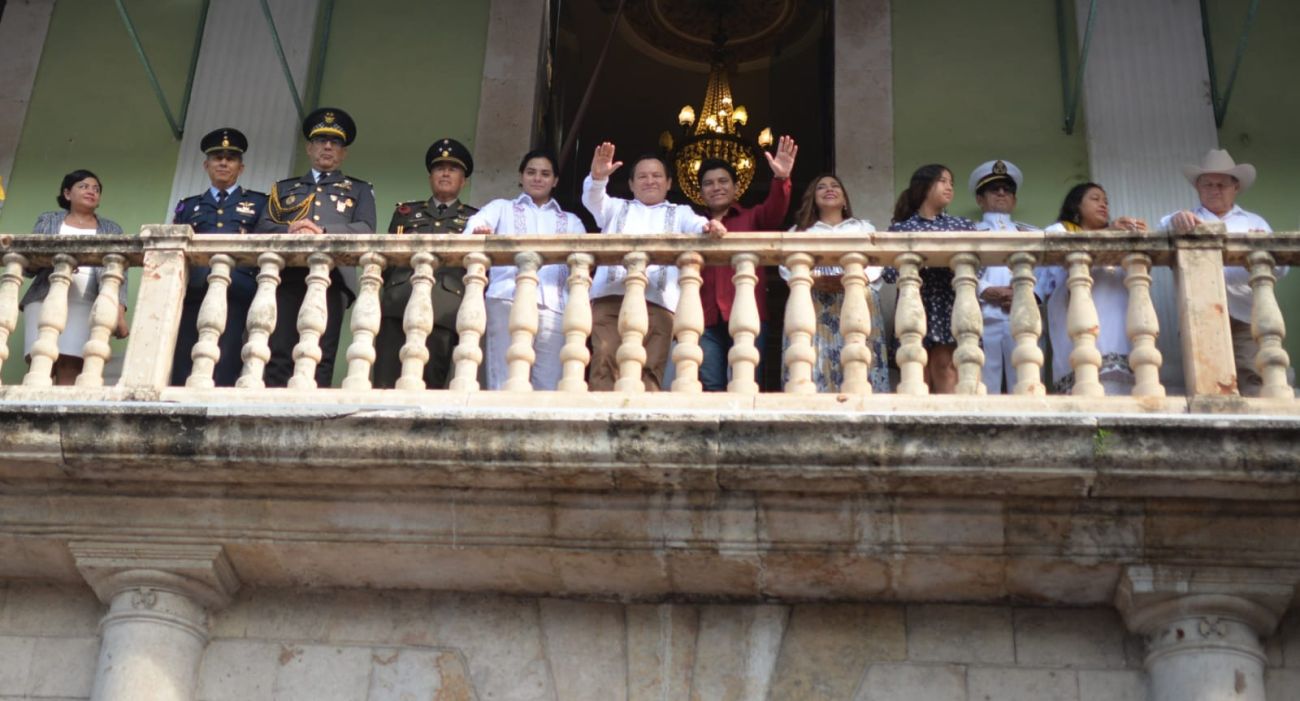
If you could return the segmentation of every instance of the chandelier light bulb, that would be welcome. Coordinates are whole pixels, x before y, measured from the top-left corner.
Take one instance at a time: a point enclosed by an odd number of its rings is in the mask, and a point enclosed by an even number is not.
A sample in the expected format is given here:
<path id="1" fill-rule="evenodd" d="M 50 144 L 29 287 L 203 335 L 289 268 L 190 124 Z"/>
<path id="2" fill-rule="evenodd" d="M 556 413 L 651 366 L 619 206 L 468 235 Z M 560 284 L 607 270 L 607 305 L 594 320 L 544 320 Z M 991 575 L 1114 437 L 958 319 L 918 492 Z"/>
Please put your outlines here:
<path id="1" fill-rule="evenodd" d="M 742 126 L 747 124 L 748 116 L 746 109 L 744 105 L 737 107 L 733 114 L 732 119 Z"/>
<path id="2" fill-rule="evenodd" d="M 679 124 L 683 126 L 689 126 L 695 122 L 695 112 L 692 106 L 688 104 L 681 109 L 678 116 Z"/>
<path id="3" fill-rule="evenodd" d="M 773 135 L 770 127 L 765 127 L 760 133 L 757 139 L 758 144 L 762 147 L 766 148 L 772 145 L 774 141 Z"/>

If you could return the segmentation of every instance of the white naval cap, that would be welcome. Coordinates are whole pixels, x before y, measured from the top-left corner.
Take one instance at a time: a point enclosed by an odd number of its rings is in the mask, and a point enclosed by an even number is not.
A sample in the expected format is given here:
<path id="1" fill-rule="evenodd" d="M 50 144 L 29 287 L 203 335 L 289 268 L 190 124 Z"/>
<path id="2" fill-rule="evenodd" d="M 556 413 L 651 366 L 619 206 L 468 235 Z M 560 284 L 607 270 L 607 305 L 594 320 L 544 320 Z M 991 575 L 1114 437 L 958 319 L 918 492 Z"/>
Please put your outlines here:
<path id="1" fill-rule="evenodd" d="M 1009 178 L 1014 182 L 1017 190 L 1022 186 L 1023 176 L 1021 170 L 1011 162 L 1003 160 L 990 160 L 976 167 L 969 177 L 969 189 L 972 194 L 976 194 L 977 190 L 984 185 L 996 180 Z"/>

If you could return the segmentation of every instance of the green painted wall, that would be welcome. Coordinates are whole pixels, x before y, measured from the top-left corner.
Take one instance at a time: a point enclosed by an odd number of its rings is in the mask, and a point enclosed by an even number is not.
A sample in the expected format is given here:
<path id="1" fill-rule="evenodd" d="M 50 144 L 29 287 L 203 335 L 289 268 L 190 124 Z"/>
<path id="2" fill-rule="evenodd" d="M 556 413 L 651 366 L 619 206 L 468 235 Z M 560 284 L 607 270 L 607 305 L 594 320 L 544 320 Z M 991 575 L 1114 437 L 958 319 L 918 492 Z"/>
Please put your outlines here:
<path id="1" fill-rule="evenodd" d="M 995 158 L 1009 159 L 1022 169 L 1026 179 L 1019 193 L 1018 219 L 1042 226 L 1053 222 L 1067 188 L 1088 176 L 1088 161 L 1082 110 L 1073 135 L 1064 134 L 1056 25 L 1055 3 L 1020 0 L 984 0 L 980 2 L 952 2 L 948 0 L 910 0 L 892 2 L 895 124 L 895 196 L 905 188 L 915 167 L 937 161 L 952 169 L 959 189 L 950 213 L 974 217 L 979 212 L 965 184 L 976 165 Z M 874 222 L 883 229 L 889 222 Z"/>
<path id="2" fill-rule="evenodd" d="M 1258 181 L 1237 203 L 1262 215 L 1276 231 L 1300 231 L 1300 129 L 1295 116 L 1300 113 L 1300 82 L 1280 77 L 1300 74 L 1300 52 L 1296 51 L 1295 32 L 1300 26 L 1300 2 L 1261 2 L 1253 24 L 1223 125 L 1219 132 L 1220 146 L 1228 150 L 1238 162 L 1252 163 L 1258 169 Z M 1251 0 L 1209 0 L 1209 6 L 1215 61 L 1221 87 L 1227 82 Z M 1295 270 L 1278 284 L 1278 295 L 1290 332 L 1286 345 L 1294 366 L 1300 359 L 1300 270 Z"/>
<path id="3" fill-rule="evenodd" d="M 158 222 L 168 211 L 168 201 L 178 147 L 113 2 L 102 0 L 60 0 L 55 5 L 10 183 L 6 183 L 8 199 L 0 215 L 0 232 L 29 232 L 39 213 L 58 208 L 55 199 L 63 175 L 77 168 L 87 168 L 101 177 L 105 189 L 99 214 L 118 222 L 129 235 L 138 232 L 141 224 Z M 174 112 L 178 110 L 198 22 L 199 0 L 127 0 L 126 5 Z M 4 364 L 3 382 L 17 383 L 27 370 L 22 358 L 22 322 L 10 341 L 10 360 Z M 131 275 L 132 308 L 139 274 Z M 122 342 L 115 342 L 115 355 L 124 351 Z"/>
<path id="4" fill-rule="evenodd" d="M 488 22 L 488 3 L 481 0 L 341 0 L 335 4 L 319 103 L 345 108 L 358 122 L 358 138 L 350 148 L 344 170 L 374 184 L 378 198 L 379 228 L 385 228 L 397 201 L 430 197 L 424 154 L 429 144 L 444 136 L 458 139 L 473 149 Z M 310 166 L 304 154 L 299 157 L 297 170 L 303 172 Z M 469 195 L 472 178 L 464 194 Z"/>

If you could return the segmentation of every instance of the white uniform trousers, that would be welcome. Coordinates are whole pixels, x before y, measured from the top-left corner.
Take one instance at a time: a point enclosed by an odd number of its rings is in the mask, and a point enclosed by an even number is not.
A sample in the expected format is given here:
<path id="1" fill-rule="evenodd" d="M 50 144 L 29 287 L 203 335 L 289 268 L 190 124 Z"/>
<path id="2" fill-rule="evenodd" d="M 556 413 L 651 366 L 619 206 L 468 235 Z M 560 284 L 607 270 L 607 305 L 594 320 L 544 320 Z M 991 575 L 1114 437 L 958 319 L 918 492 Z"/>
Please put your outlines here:
<path id="1" fill-rule="evenodd" d="M 989 394 L 1003 394 L 1004 374 L 1006 379 L 1006 393 L 1010 394 L 1017 380 L 1016 371 L 1011 359 L 1015 344 L 1015 340 L 1011 333 L 1010 320 L 1000 317 L 991 318 L 984 316 L 983 347 L 985 357 L 983 369 L 983 380 Z"/>
<path id="2" fill-rule="evenodd" d="M 563 323 L 563 313 L 539 307 L 538 331 L 534 341 L 535 360 L 530 377 L 532 387 L 536 390 L 556 390 L 561 375 L 562 367 L 560 352 L 564 344 Z M 508 377 L 507 351 L 511 342 L 509 327 L 509 318 L 513 302 L 509 300 L 487 298 L 485 302 L 486 310 L 486 382 L 488 390 L 502 389 Z"/>

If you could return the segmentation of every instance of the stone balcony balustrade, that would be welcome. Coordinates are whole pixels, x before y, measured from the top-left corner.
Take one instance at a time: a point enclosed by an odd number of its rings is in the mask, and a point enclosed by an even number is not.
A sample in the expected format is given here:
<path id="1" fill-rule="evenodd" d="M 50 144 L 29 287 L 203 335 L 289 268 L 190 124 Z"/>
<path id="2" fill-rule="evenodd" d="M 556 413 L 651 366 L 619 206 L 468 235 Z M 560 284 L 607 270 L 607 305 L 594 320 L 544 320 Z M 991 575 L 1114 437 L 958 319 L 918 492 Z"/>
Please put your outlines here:
<path id="1" fill-rule="evenodd" d="M 149 226 L 138 237 L 0 236 L 0 354 L 16 326 L 23 273 L 54 268 L 30 371 L 21 385 L 0 387 L 0 578 L 88 583 L 106 605 L 95 698 L 130 699 L 165 675 L 177 688 L 192 687 L 212 618 L 243 589 L 359 588 L 411 589 L 644 602 L 965 602 L 1118 608 L 1130 630 L 1147 636 L 1153 699 L 1215 699 L 1225 683 L 1263 701 L 1264 638 L 1287 611 L 1300 576 L 1300 406 L 1290 385 L 1273 266 L 1300 264 L 1300 233 L 1230 235 L 1210 225 L 1190 234 L 879 233 L 863 238 L 798 233 L 729 235 L 720 241 L 678 236 L 193 236 L 186 227 Z M 452 389 L 424 389 L 418 353 L 409 353 L 398 390 L 370 388 L 381 270 L 390 265 L 412 266 L 417 293 L 441 265 L 467 268 Z M 591 320 L 586 300 L 594 265 L 627 265 L 621 377 L 639 378 L 647 264 L 677 264 L 681 274 L 672 392 L 646 393 L 633 381 L 612 392 L 588 392 L 583 378 Z M 978 267 L 1000 263 L 1014 270 L 1015 394 L 989 397 L 980 383 Z M 1045 395 L 1032 271 L 1043 264 L 1068 267 L 1076 386 L 1069 396 Z M 927 396 L 919 270 L 922 265 L 952 266 L 957 299 L 952 319 L 960 377 L 957 396 Z M 723 393 L 703 393 L 698 382 L 701 265 L 736 267 L 731 386 Z M 844 267 L 845 386 L 836 394 L 816 394 L 810 382 L 813 265 Z M 561 390 L 535 393 L 527 384 L 535 328 L 535 270 L 546 262 L 570 265 Z M 780 264 L 793 272 L 785 322 L 785 392 L 761 394 L 751 381 L 759 319 L 751 294 L 756 266 Z M 103 265 L 105 281 L 77 387 L 49 386 L 48 373 L 67 308 L 57 302 L 75 265 Z M 477 385 L 487 268 L 496 263 L 519 266 L 508 389 L 489 393 Z M 900 383 L 893 394 L 871 394 L 865 265 L 897 267 Z M 279 274 L 286 266 L 311 268 L 293 382 L 286 389 L 261 386 Z M 341 387 L 312 387 L 329 269 L 356 266 L 361 277 Z M 1223 282 L 1224 265 L 1251 269 L 1263 397 L 1238 396 Z M 211 387 L 230 271 L 236 265 L 260 269 L 239 387 Z M 167 386 L 189 266 L 211 267 L 192 374 L 183 388 Z M 1100 397 L 1095 334 L 1105 323 L 1125 323 L 1137 382 L 1132 397 Z M 118 283 L 137 266 L 141 281 L 119 379 L 104 382 Z M 1126 320 L 1099 319 L 1089 293 L 1091 265 L 1123 265 L 1131 299 Z M 1171 266 L 1178 278 L 1178 329 L 1160 329 L 1149 292 L 1151 266 Z M 1157 334 L 1177 331 L 1183 350 L 1186 394 L 1174 397 L 1160 385 Z M 426 295 L 414 294 L 404 322 L 410 346 L 420 348 L 434 318 Z"/>

